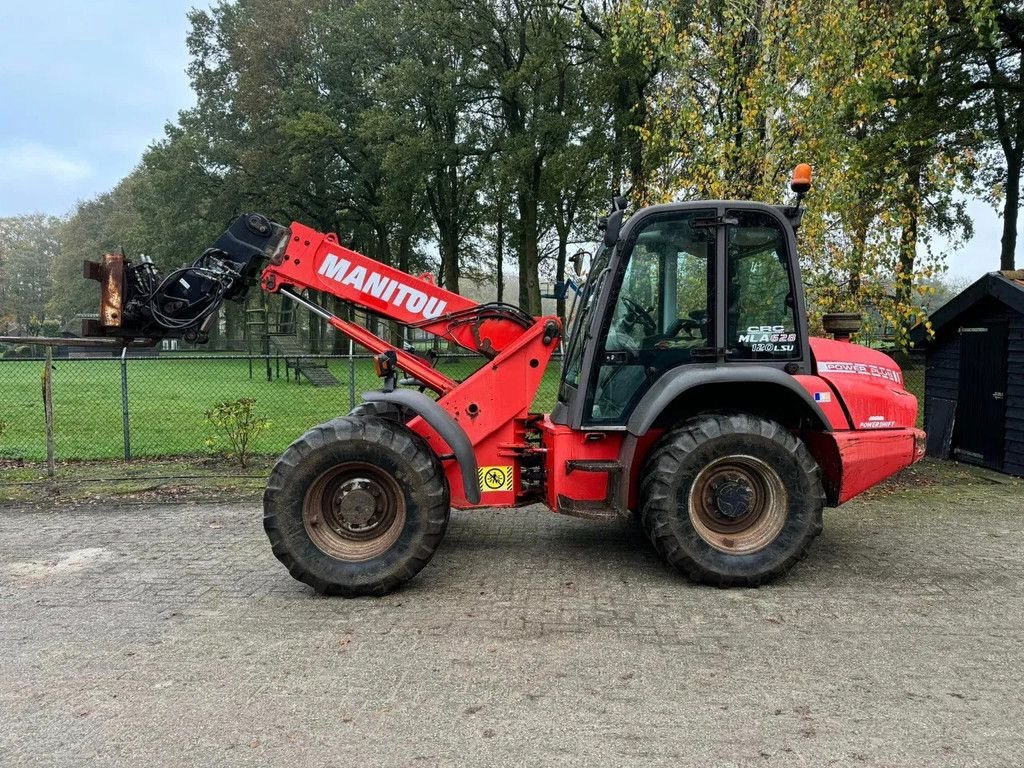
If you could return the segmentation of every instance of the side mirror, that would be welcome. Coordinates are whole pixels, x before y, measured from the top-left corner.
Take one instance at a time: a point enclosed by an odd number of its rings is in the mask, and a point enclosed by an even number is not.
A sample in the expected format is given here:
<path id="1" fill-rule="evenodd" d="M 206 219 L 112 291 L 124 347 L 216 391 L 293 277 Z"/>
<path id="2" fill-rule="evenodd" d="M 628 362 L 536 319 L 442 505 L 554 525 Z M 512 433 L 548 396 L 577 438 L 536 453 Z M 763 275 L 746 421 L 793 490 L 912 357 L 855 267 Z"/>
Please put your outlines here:
<path id="1" fill-rule="evenodd" d="M 623 209 L 612 211 L 607 218 L 607 223 L 604 229 L 603 238 L 603 243 L 610 248 L 615 246 L 618 241 L 624 214 Z"/>
<path id="2" fill-rule="evenodd" d="M 582 275 L 585 257 L 590 256 L 589 252 L 583 250 L 579 250 L 573 255 L 572 260 L 573 268 L 576 276 L 579 277 Z"/>

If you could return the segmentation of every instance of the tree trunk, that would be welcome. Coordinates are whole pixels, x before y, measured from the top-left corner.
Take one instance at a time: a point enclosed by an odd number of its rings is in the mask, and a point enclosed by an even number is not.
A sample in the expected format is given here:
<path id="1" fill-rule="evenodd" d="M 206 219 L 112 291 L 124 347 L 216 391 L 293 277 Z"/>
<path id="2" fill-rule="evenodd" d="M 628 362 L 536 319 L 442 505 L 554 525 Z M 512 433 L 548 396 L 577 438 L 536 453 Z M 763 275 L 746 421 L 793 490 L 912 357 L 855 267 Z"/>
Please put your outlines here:
<path id="1" fill-rule="evenodd" d="M 332 340 L 331 353 L 335 355 L 342 355 L 347 353 L 348 343 L 347 337 L 337 330 L 333 330 L 332 335 Z M 344 302 L 334 296 L 332 303 L 332 310 L 335 315 L 342 318 L 346 317 L 345 311 L 346 309 Z"/>
<path id="2" fill-rule="evenodd" d="M 496 290 L 497 302 L 503 302 L 504 286 L 503 264 L 504 254 L 504 203 L 500 200 L 497 212 L 496 253 Z"/>
<path id="3" fill-rule="evenodd" d="M 458 238 L 453 226 L 445 230 L 442 234 L 441 248 L 442 270 L 442 286 L 453 292 L 459 293 L 459 287 L 460 271 L 458 259 Z"/>
<path id="4" fill-rule="evenodd" d="M 568 229 L 563 236 L 562 232 L 558 232 L 558 249 L 556 261 L 556 294 L 558 295 L 556 302 L 556 313 L 564 324 L 566 311 L 565 290 L 565 278 L 567 254 Z M 561 292 L 557 291 L 559 284 L 561 287 Z"/>
<path id="5" fill-rule="evenodd" d="M 1000 270 L 1011 271 L 1015 269 L 1015 256 L 1020 198 L 1020 183 L 1022 159 L 1020 149 L 1007 158 L 1006 197 L 1003 214 L 1003 231 L 1001 241 Z"/>
<path id="6" fill-rule="evenodd" d="M 410 269 L 412 247 L 411 236 L 403 233 L 398 248 L 398 269 L 404 272 L 408 273 Z M 406 327 L 395 322 L 390 324 L 390 331 L 394 340 L 394 344 L 401 347 L 406 339 Z M 457 281 L 456 288 L 452 290 L 457 290 Z"/>
<path id="7" fill-rule="evenodd" d="M 532 184 L 526 189 L 521 189 L 516 197 L 519 211 L 519 307 L 532 316 L 538 316 L 541 311 L 539 283 L 538 205 L 538 196 L 534 194 Z"/>
<path id="8" fill-rule="evenodd" d="M 237 340 L 238 336 L 239 320 L 239 314 L 241 310 L 239 305 L 232 303 L 224 304 L 225 332 L 225 338 L 226 348 L 230 350 L 233 342 Z"/>
<path id="9" fill-rule="evenodd" d="M 319 354 L 320 349 L 321 319 L 318 315 L 311 312 L 309 314 L 309 349 L 312 354 Z M 309 301 L 318 302 L 317 292 L 310 290 L 308 293 Z"/>
<path id="10" fill-rule="evenodd" d="M 915 163 L 908 167 L 906 209 L 907 221 L 901 234 L 899 253 L 899 265 L 895 280 L 895 296 L 900 323 L 896 329 L 896 343 L 898 348 L 905 346 L 911 328 L 917 319 L 909 312 L 913 304 L 913 285 L 920 212 L 921 197 L 922 167 Z"/>
<path id="11" fill-rule="evenodd" d="M 220 328 L 221 317 L 226 308 L 221 307 L 214 315 L 212 320 L 208 328 L 208 340 L 206 348 L 210 350 L 217 350 L 221 348 L 217 345 L 221 343 L 222 336 Z"/>
<path id="12" fill-rule="evenodd" d="M 860 297 L 864 264 L 864 260 L 866 252 L 868 231 L 870 217 L 863 204 L 858 209 L 856 222 L 853 235 L 853 253 L 849 271 L 848 293 L 851 300 L 856 303 Z"/>
<path id="13" fill-rule="evenodd" d="M 634 205 L 641 206 L 648 203 L 648 180 L 646 174 L 645 144 L 639 130 L 647 121 L 646 89 L 640 80 L 625 80 L 617 87 L 614 111 L 614 130 L 612 174 L 612 192 L 627 194 Z M 623 169 L 628 174 L 629 190 L 623 189 Z"/>

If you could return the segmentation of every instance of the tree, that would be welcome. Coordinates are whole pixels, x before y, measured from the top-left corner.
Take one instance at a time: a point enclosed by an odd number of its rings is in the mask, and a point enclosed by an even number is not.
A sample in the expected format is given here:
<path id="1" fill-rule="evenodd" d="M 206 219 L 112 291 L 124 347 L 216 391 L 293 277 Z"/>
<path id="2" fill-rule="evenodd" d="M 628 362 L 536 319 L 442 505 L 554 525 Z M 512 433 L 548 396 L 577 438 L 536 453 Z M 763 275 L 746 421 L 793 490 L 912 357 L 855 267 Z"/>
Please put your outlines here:
<path id="1" fill-rule="evenodd" d="M 670 148 L 654 185 L 662 197 L 780 200 L 790 170 L 797 161 L 809 161 L 819 170 L 815 193 L 809 198 L 801 236 L 806 272 L 815 311 L 873 305 L 890 324 L 905 331 L 921 313 L 915 286 L 939 267 L 942 254 L 918 254 L 932 232 L 961 232 L 968 225 L 952 194 L 971 163 L 970 125 L 965 119 L 961 50 L 950 44 L 948 11 L 943 0 L 904 0 L 896 4 L 843 0 L 827 4 L 749 0 L 734 3 L 700 0 L 691 6 L 691 22 L 663 43 L 670 48 L 643 133 L 649 146 Z"/>
<path id="2" fill-rule="evenodd" d="M 668 3 L 657 0 L 577 0 L 577 13 L 592 35 L 582 38 L 582 45 L 592 59 L 592 69 L 595 73 L 591 98 L 605 111 L 610 129 L 604 159 L 607 164 L 611 188 L 625 193 L 634 204 L 644 205 L 651 202 L 653 175 L 669 151 L 669 146 L 650 142 L 651 136 L 646 131 L 651 116 L 650 109 L 664 81 L 664 70 L 676 53 L 675 42 L 692 13 L 692 0 Z"/>
<path id="3" fill-rule="evenodd" d="M 989 156 L 988 175 L 994 186 L 993 203 L 1002 200 L 1003 233 L 1001 237 L 1000 270 L 1014 270 L 1019 215 L 1021 174 L 1024 169 L 1024 10 L 1019 2 L 998 1 L 990 3 L 969 2 L 959 20 L 966 28 L 966 34 L 976 32 L 978 40 L 974 87 L 985 96 L 985 107 L 980 124 L 993 149 Z"/>
<path id="4" fill-rule="evenodd" d="M 48 319 L 47 304 L 51 297 L 52 285 L 50 271 L 60 249 L 58 234 L 60 219 L 40 214 L 30 214 L 0 218 L 0 304 L 6 313 L 24 332 Z"/>
<path id="5" fill-rule="evenodd" d="M 480 109 L 486 99 L 479 86 L 479 66 L 474 57 L 474 44 L 463 32 L 464 20 L 451 12 L 447 0 L 417 0 L 401 3 L 392 45 L 399 46 L 398 60 L 382 77 L 380 116 L 397 136 L 390 149 L 389 172 L 401 172 L 421 181 L 425 201 L 435 228 L 440 260 L 439 283 L 457 293 L 463 268 L 472 261 L 468 241 L 478 227 L 483 210 L 481 195 L 484 176 L 492 149 L 488 142 L 486 113 Z"/>
<path id="6" fill-rule="evenodd" d="M 604 139 L 601 134 L 595 132 L 575 138 L 575 143 L 570 143 L 554 152 L 549 162 L 543 205 L 546 219 L 551 221 L 556 245 L 555 258 L 555 282 L 564 284 L 567 278 L 566 270 L 570 242 L 593 240 L 595 217 L 589 215 L 607 196 L 608 189 L 603 188 L 606 177 L 603 165 L 604 151 L 600 143 Z M 556 314 L 564 320 L 566 316 L 566 298 L 557 298 L 556 303 Z M 581 118 L 580 125 L 586 125 L 590 122 Z"/>
<path id="7" fill-rule="evenodd" d="M 452 9 L 470 22 L 463 32 L 476 41 L 483 88 L 492 103 L 496 162 L 514 201 L 517 214 L 512 234 L 519 261 L 519 304 L 527 312 L 538 315 L 541 311 L 539 271 L 541 258 L 540 242 L 543 234 L 542 206 L 548 162 L 556 149 L 563 146 L 575 133 L 570 107 L 580 75 L 579 38 L 582 28 L 572 12 L 546 0 L 452 0 Z"/>

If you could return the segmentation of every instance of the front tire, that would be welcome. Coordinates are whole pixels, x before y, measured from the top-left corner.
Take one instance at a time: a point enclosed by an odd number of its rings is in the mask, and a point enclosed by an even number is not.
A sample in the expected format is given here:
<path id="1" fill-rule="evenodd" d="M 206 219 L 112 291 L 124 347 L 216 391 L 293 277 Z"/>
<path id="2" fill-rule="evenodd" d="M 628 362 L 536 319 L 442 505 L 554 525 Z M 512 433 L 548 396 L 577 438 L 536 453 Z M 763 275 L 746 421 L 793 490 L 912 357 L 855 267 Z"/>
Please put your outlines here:
<path id="1" fill-rule="evenodd" d="M 800 559 L 821 530 L 824 495 L 820 469 L 802 441 L 776 422 L 745 414 L 714 414 L 696 418 L 663 436 L 647 462 L 641 489 L 641 522 L 654 547 L 665 561 L 694 581 L 722 587 L 759 585 L 782 575 Z"/>
<path id="2" fill-rule="evenodd" d="M 353 417 L 363 418 L 368 417 L 377 417 L 403 424 L 409 422 L 409 414 L 397 405 L 392 403 L 380 401 L 365 401 L 356 405 L 347 415 Z"/>
<path id="3" fill-rule="evenodd" d="M 383 595 L 413 577 L 429 562 L 443 537 L 449 520 L 449 494 L 444 474 L 436 455 L 420 437 L 402 425 L 378 416 L 347 416 L 310 429 L 284 452 L 273 469 L 264 497 L 264 525 L 274 553 L 294 577 L 321 593 L 346 596 Z"/>

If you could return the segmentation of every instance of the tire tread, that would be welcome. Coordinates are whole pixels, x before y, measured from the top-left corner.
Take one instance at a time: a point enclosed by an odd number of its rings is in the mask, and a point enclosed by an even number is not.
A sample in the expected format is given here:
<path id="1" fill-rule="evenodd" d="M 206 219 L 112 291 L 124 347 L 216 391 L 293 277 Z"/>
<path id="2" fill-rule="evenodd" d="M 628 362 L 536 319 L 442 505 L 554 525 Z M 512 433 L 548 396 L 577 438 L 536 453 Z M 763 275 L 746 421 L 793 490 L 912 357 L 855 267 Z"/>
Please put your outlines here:
<path id="1" fill-rule="evenodd" d="M 825 500 L 820 468 L 802 441 L 777 422 L 741 413 L 703 415 L 690 420 L 664 435 L 650 454 L 640 486 L 641 507 L 640 522 L 653 546 L 662 559 L 694 581 L 720 587 L 743 586 L 752 587 L 759 586 L 785 573 L 805 556 L 812 542 L 822 530 L 822 510 Z M 776 444 L 779 450 L 790 453 L 810 482 L 815 497 L 807 500 L 814 504 L 813 520 L 798 545 L 788 557 L 762 572 L 750 574 L 724 573 L 711 569 L 689 554 L 672 529 L 671 520 L 680 513 L 676 506 L 672 484 L 682 462 L 703 443 L 721 436 L 745 434 L 758 435 Z"/>
<path id="2" fill-rule="evenodd" d="M 337 418 L 310 429 L 287 448 L 273 468 L 264 493 L 264 525 L 273 553 L 295 579 L 307 584 L 319 593 L 351 597 L 367 595 L 378 596 L 385 594 L 416 575 L 430 561 L 445 534 L 450 514 L 450 497 L 443 469 L 434 453 L 421 438 L 397 421 L 381 415 L 363 412 Z M 418 485 L 417 498 L 425 500 L 425 509 L 406 509 L 406 515 L 421 514 L 426 522 L 427 530 L 418 544 L 412 548 L 403 562 L 385 576 L 374 582 L 351 584 L 329 581 L 314 573 L 296 552 L 291 539 L 285 536 L 280 523 L 284 516 L 301 515 L 301 500 L 296 511 L 296 498 L 288 483 L 300 470 L 304 463 L 330 446 L 348 442 L 371 443 L 385 448 L 403 459 L 413 471 Z"/>

